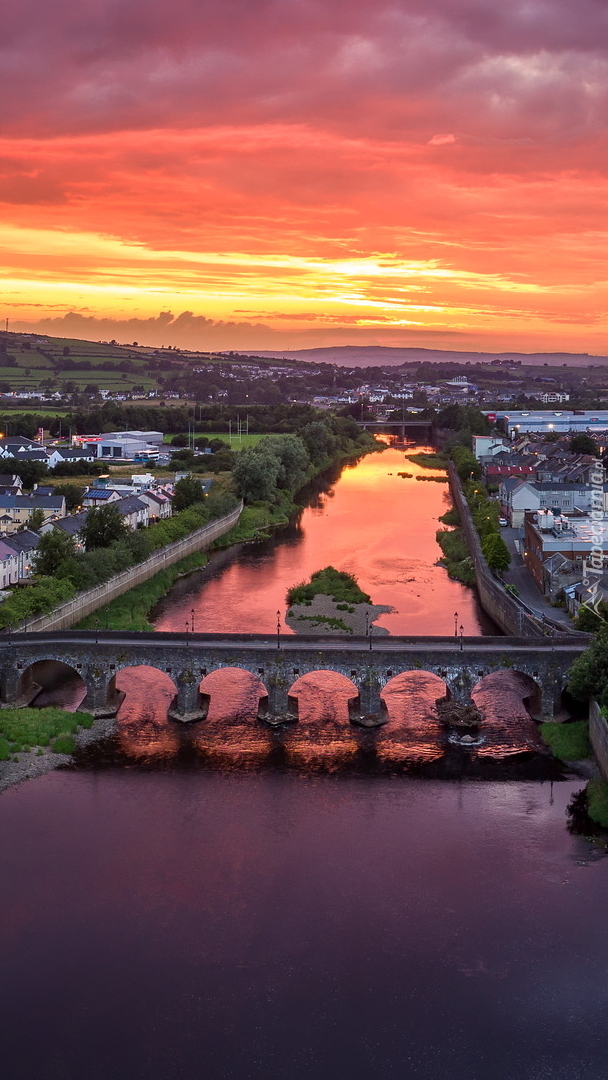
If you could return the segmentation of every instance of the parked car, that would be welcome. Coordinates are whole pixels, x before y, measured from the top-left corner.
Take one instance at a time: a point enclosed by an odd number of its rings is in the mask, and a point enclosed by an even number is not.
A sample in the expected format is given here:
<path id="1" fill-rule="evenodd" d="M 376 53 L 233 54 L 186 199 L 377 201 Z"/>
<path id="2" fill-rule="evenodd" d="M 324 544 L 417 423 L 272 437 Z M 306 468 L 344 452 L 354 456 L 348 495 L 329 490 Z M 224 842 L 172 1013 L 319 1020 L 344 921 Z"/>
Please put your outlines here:
<path id="1" fill-rule="evenodd" d="M 507 527 L 508 525 L 508 521 L 506 518 L 502 517 L 500 518 L 499 519 L 499 526 L 503 527 Z"/>

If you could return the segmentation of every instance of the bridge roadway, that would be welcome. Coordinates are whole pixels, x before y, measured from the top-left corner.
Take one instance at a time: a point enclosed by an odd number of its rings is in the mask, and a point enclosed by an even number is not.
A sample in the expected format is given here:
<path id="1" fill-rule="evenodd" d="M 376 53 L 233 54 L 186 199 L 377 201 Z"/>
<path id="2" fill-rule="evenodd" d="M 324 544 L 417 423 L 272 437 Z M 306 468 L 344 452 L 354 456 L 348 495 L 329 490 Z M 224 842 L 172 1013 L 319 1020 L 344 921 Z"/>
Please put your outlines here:
<path id="1" fill-rule="evenodd" d="M 487 674 L 503 669 L 518 671 L 527 681 L 533 715 L 551 717 L 560 702 L 570 665 L 589 643 L 581 634 L 539 639 L 504 637 L 406 637 L 372 635 L 351 639 L 293 635 L 174 633 L 130 633 L 103 631 L 66 631 L 5 635 L 0 638 L 0 700 L 5 704 L 26 703 L 34 699 L 41 684 L 38 663 L 52 660 L 68 666 L 82 678 L 88 691 L 82 707 L 98 715 L 114 715 L 124 695 L 115 687 L 116 674 L 127 668 L 145 665 L 169 674 L 177 689 L 171 713 L 176 719 L 191 720 L 204 718 L 209 698 L 199 690 L 201 680 L 213 670 L 240 667 L 262 681 L 266 694 L 261 692 L 261 714 L 270 718 L 297 712 L 297 699 L 289 691 L 299 676 L 318 670 L 336 671 L 352 682 L 354 707 L 371 714 L 382 712 L 381 691 L 394 676 L 417 669 L 434 673 L 444 680 L 449 695 L 458 700 L 468 701 L 472 687 Z"/>

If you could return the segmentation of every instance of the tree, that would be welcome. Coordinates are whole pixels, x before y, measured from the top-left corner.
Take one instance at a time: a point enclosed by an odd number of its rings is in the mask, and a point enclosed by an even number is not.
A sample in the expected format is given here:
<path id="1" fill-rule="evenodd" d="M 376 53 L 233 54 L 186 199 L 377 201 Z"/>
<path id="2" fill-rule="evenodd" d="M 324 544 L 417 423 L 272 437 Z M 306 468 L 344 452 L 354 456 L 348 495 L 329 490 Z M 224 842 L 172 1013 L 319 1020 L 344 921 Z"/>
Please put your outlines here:
<path id="1" fill-rule="evenodd" d="M 591 435 L 581 431 L 572 437 L 569 444 L 569 448 L 571 452 L 599 457 L 599 450 L 598 445 Z"/>
<path id="2" fill-rule="evenodd" d="M 236 457 L 233 473 L 233 480 L 237 494 L 248 502 L 263 500 L 270 501 L 274 498 L 277 488 L 277 480 L 282 467 L 281 463 L 271 450 L 260 448 L 261 442 L 256 449 L 246 449 L 239 452 Z"/>
<path id="3" fill-rule="evenodd" d="M 481 477 L 482 473 L 481 466 L 472 451 L 462 446 L 454 446 L 450 453 L 458 474 L 461 480 L 477 479 Z"/>
<path id="4" fill-rule="evenodd" d="M 301 487 L 305 480 L 310 461 L 307 450 L 302 440 L 296 435 L 284 434 L 286 435 L 270 435 L 261 440 L 254 452 L 265 452 L 269 450 L 279 461 L 281 467 L 277 479 L 277 487 L 294 491 Z"/>
<path id="5" fill-rule="evenodd" d="M 591 646 L 574 661 L 569 673 L 568 690 L 577 700 L 586 701 L 593 696 L 603 708 L 608 708 L 608 625 L 604 625 L 598 632 Z"/>
<path id="6" fill-rule="evenodd" d="M 594 633 L 608 623 L 608 607 L 604 601 L 601 601 L 596 609 L 583 603 L 579 608 L 575 622 L 576 630 Z"/>
<path id="7" fill-rule="evenodd" d="M 317 465 L 327 458 L 331 458 L 337 450 L 337 438 L 323 421 L 314 421 L 304 426 L 299 433 L 300 437 L 306 448 L 312 462 Z"/>
<path id="8" fill-rule="evenodd" d="M 65 498 L 67 512 L 71 513 L 76 510 L 81 506 L 84 495 L 84 488 L 75 484 L 66 483 L 54 486 L 54 494 Z"/>
<path id="9" fill-rule="evenodd" d="M 508 569 L 511 561 L 510 553 L 506 544 L 502 537 L 495 533 L 491 533 L 482 540 L 482 551 L 491 570 L 503 571 Z"/>
<path id="10" fill-rule="evenodd" d="M 34 570 L 37 575 L 47 577 L 61 577 L 66 576 L 60 572 L 63 564 L 74 556 L 76 550 L 74 538 L 58 527 L 54 528 L 42 535 L 38 544 L 33 560 Z"/>
<path id="11" fill-rule="evenodd" d="M 106 548 L 126 535 L 128 528 L 119 510 L 114 505 L 110 504 L 105 506 L 91 508 L 88 512 L 83 526 L 81 530 L 81 534 L 87 552 L 97 548 Z"/>
<path id="12" fill-rule="evenodd" d="M 45 518 L 43 510 L 36 506 L 28 518 L 27 527 L 34 532 L 38 532 L 44 523 Z"/>
<path id="13" fill-rule="evenodd" d="M 194 504 L 203 502 L 204 498 L 202 483 L 190 475 L 178 481 L 175 485 L 174 489 L 173 510 L 176 512 L 183 510 Z"/>

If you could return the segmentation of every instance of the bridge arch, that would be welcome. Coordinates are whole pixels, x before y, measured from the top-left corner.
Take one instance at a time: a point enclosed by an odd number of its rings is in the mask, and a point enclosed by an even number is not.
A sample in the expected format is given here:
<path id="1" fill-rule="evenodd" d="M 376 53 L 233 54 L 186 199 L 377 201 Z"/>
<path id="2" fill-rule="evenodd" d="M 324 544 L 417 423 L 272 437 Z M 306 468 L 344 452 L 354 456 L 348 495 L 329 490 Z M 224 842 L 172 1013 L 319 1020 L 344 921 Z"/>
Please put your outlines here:
<path id="1" fill-rule="evenodd" d="M 451 697 L 451 693 L 444 677 L 425 669 L 410 669 L 391 676 L 384 686 L 381 695 L 387 709 L 388 721 L 387 727 L 391 729 L 412 726 L 430 725 L 432 727 L 438 723 L 436 704 L 438 700 Z"/>
<path id="2" fill-rule="evenodd" d="M 24 668 L 18 665 L 15 674 L 17 683 L 14 693 L 18 705 L 40 707 L 61 701 L 61 706 L 73 712 L 85 701 L 87 694 L 87 685 L 79 666 L 52 657 L 35 660 Z"/>
<path id="3" fill-rule="evenodd" d="M 105 704 L 109 712 L 122 712 L 121 718 L 129 718 L 136 708 L 145 719 L 164 722 L 174 702 L 179 689 L 173 676 L 159 666 L 126 662 L 115 666 L 106 683 L 105 692 Z"/>
<path id="4" fill-rule="evenodd" d="M 295 720 L 305 717 L 308 722 L 322 722 L 345 726 L 350 722 L 358 723 L 366 715 L 365 710 L 366 703 L 363 688 L 343 673 L 330 669 L 312 669 L 298 675 L 288 690 L 288 709 Z"/>
<path id="5" fill-rule="evenodd" d="M 205 719 L 211 722 L 232 720 L 251 721 L 268 713 L 268 689 L 260 674 L 243 667 L 231 666 L 216 668 L 204 675 L 198 686 L 199 708 Z"/>
<path id="6" fill-rule="evenodd" d="M 516 694 L 520 699 L 523 705 L 533 718 L 540 718 L 543 714 L 544 709 L 543 690 L 541 685 L 532 676 L 525 672 L 514 668 L 502 668 L 483 675 L 471 690 L 471 698 L 480 709 L 484 712 L 484 704 L 491 697 L 494 702 L 500 699 L 501 693 Z"/>

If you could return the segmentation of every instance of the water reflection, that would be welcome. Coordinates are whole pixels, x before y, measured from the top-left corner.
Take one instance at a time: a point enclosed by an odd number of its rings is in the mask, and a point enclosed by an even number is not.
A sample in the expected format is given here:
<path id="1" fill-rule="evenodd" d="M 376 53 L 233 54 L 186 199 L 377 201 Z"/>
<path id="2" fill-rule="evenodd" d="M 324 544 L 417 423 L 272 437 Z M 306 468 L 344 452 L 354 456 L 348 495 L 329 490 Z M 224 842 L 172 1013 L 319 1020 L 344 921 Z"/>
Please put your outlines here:
<path id="1" fill-rule="evenodd" d="M 436 561 L 440 553 L 434 538 L 439 516 L 447 508 L 444 484 L 416 482 L 416 477 L 434 474 L 404 460 L 402 451 L 391 447 L 380 455 L 371 455 L 343 469 L 326 490 L 312 489 L 308 506 L 279 538 L 214 555 L 209 569 L 180 581 L 157 610 L 157 629 L 180 630 L 194 618 L 196 629 L 215 632 L 274 631 L 277 610 L 284 611 L 285 590 L 328 562 L 354 573 L 375 602 L 388 604 L 394 609 L 378 621 L 393 633 L 451 634 L 455 610 L 467 633 L 481 633 L 482 625 L 473 592 L 450 580 Z M 260 702 L 268 692 L 260 679 L 234 667 L 207 675 L 200 686 L 203 702 L 208 704 L 206 719 L 187 728 L 167 718 L 177 688 L 166 673 L 142 667 L 120 671 L 115 680 L 115 689 L 125 694 L 116 721 L 115 748 L 122 757 L 143 762 L 182 760 L 185 752 L 206 763 L 243 767 L 271 760 L 310 767 L 338 768 L 361 759 L 406 769 L 429 766 L 451 755 L 446 732 L 437 715 L 436 701 L 447 693 L 443 680 L 424 670 L 404 672 L 391 679 L 381 694 L 386 708 L 383 726 L 372 730 L 351 724 L 351 717 L 371 710 L 364 691 L 359 702 L 355 685 L 342 675 L 326 670 L 305 674 L 294 682 L 291 693 L 298 703 L 298 722 L 275 729 L 259 720 Z M 501 671 L 486 677 L 473 689 L 473 699 L 485 714 L 481 746 L 467 750 L 469 762 L 537 752 L 542 744 L 525 704 L 531 693 L 529 680 L 513 671 Z M 45 687 L 35 704 L 60 703 L 76 709 L 84 697 L 84 686 L 73 671 L 64 672 L 55 689 L 47 688 L 48 675 L 39 664 Z M 411 480 L 397 475 L 404 470 L 413 474 Z"/>
<path id="2" fill-rule="evenodd" d="M 511 671 L 497 671 L 484 677 L 472 690 L 472 699 L 485 715 L 483 730 L 485 741 L 478 751 L 480 756 L 502 757 L 527 751 L 537 751 L 542 749 L 543 744 L 535 724 L 532 720 L 525 703 L 531 693 L 531 681 L 525 675 Z"/>
<path id="3" fill-rule="evenodd" d="M 206 719 L 186 725 L 168 718 L 176 688 L 167 674 L 141 666 L 118 673 L 116 687 L 126 693 L 116 718 L 111 754 L 119 760 L 170 765 L 172 761 L 231 769 L 276 764 L 309 770 L 335 771 L 360 767 L 412 771 L 435 769 L 432 775 L 440 775 L 447 767 L 449 776 L 479 769 L 515 756 L 540 762 L 542 776 L 551 771 L 538 731 L 524 703 L 531 697 L 529 681 L 518 673 L 509 670 L 492 673 L 473 687 L 472 698 L 485 715 L 480 728 L 481 745 L 455 750 L 448 739 L 449 732 L 439 720 L 436 704 L 446 693 L 445 681 L 423 669 L 402 673 L 389 680 L 381 695 L 386 707 L 382 725 L 371 729 L 351 721 L 369 710 L 364 695 L 356 700 L 357 689 L 350 680 L 334 672 L 316 671 L 295 680 L 291 693 L 297 700 L 298 718 L 274 727 L 260 719 L 260 705 L 267 693 L 261 680 L 240 669 L 223 669 L 206 676 L 200 685 L 203 702 L 209 703 Z M 78 703 L 74 685 L 64 682 L 43 700 L 72 709 Z"/>
<path id="4" fill-rule="evenodd" d="M 116 745 L 119 752 L 132 759 L 159 759 L 169 760 L 179 752 L 181 744 L 180 726 L 169 720 L 167 715 L 176 693 L 175 684 L 167 673 L 143 665 L 138 667 L 123 669 L 115 677 L 116 690 L 124 692 L 125 696 L 118 712 L 116 726 Z"/>
<path id="5" fill-rule="evenodd" d="M 344 468 L 331 482 L 328 491 L 311 490 L 309 504 L 294 521 L 272 539 L 239 546 L 238 550 L 213 554 L 208 568 L 179 581 L 153 613 L 157 630 L 182 630 L 194 608 L 195 627 L 200 631 L 273 633 L 278 609 L 284 614 L 286 590 L 328 563 L 356 575 L 361 587 L 372 596 L 373 602 L 393 608 L 377 621 L 392 634 L 443 635 L 452 633 L 454 610 L 469 636 L 491 631 L 491 625 L 478 607 L 474 592 L 449 578 L 444 568 L 436 563 L 442 554 L 435 539 L 440 517 L 450 504 L 446 484 L 416 481 L 416 477 L 445 475 L 405 461 L 403 451 L 392 447 Z M 402 470 L 412 474 L 411 479 L 398 476 Z M 411 453 L 426 449 L 411 445 Z"/>

